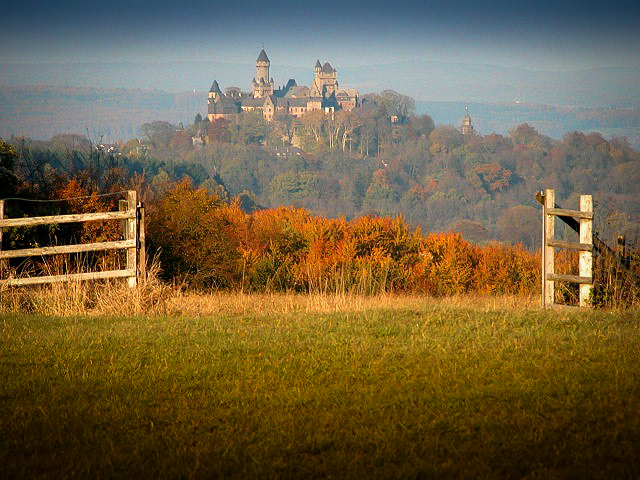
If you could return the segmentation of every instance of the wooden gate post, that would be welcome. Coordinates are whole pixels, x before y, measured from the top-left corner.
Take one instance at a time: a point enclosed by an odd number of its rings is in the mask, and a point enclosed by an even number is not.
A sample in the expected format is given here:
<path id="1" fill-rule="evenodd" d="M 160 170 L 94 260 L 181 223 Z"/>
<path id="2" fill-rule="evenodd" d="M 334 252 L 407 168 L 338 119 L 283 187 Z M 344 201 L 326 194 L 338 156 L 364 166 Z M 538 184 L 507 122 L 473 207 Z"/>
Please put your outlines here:
<path id="1" fill-rule="evenodd" d="M 137 206 L 137 193 L 134 189 L 127 192 L 127 208 L 128 212 L 133 214 L 133 218 L 127 219 L 126 233 L 125 240 L 136 240 L 137 232 L 137 214 L 136 210 Z M 131 288 L 135 288 L 137 284 L 137 249 L 135 244 L 133 247 L 127 249 L 127 270 L 128 270 L 133 272 L 132 276 L 128 277 L 128 286 Z"/>
<path id="2" fill-rule="evenodd" d="M 555 251 L 554 247 L 548 244 L 554 241 L 555 231 L 555 216 L 548 214 L 547 210 L 555 208 L 555 191 L 552 189 L 545 189 L 544 219 L 544 234 L 545 240 L 543 246 L 544 251 L 543 254 L 544 261 L 543 276 L 542 280 L 544 285 L 544 307 L 553 306 L 555 299 L 555 284 L 553 280 L 548 280 L 549 275 L 555 274 L 555 264 L 554 259 Z"/>
<path id="3" fill-rule="evenodd" d="M 0 258 L 0 278 L 4 276 L 4 271 L 8 264 L 8 261 L 2 258 Z M 4 205 L 5 201 L 4 199 L 0 199 L 0 220 L 4 219 Z M 0 252 L 2 252 L 2 245 L 3 229 L 4 228 L 0 227 Z"/>
<path id="4" fill-rule="evenodd" d="M 592 250 L 579 252 L 579 277 L 592 277 L 593 255 Z M 592 218 L 579 218 L 580 228 L 580 244 L 586 244 L 593 245 L 593 222 Z M 587 284 L 580 284 L 579 291 L 580 291 L 579 298 L 580 306 L 588 306 L 593 283 Z M 580 200 L 580 211 L 586 213 L 593 214 L 593 204 L 591 195 L 581 195 Z"/>
<path id="5" fill-rule="evenodd" d="M 146 242 L 145 219 L 145 212 L 144 203 L 138 203 L 137 212 L 137 230 L 138 268 L 138 273 L 142 281 L 146 281 Z"/>

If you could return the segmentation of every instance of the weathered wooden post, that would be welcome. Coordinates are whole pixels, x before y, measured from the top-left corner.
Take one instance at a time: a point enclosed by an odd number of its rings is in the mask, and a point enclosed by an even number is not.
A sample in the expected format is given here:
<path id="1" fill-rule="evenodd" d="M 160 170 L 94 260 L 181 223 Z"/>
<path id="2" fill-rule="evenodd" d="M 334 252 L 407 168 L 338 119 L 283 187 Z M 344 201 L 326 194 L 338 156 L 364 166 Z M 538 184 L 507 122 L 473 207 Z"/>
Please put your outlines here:
<path id="1" fill-rule="evenodd" d="M 581 195 L 580 200 L 580 211 L 584 213 L 589 214 L 592 218 L 579 218 L 580 226 L 580 243 L 584 245 L 593 245 L 593 203 L 591 195 Z M 592 278 L 593 260 L 593 254 L 591 249 L 589 250 L 581 250 L 579 253 L 579 276 Z M 580 306 L 588 306 L 593 283 L 581 283 L 579 289 L 579 298 Z"/>
<path id="2" fill-rule="evenodd" d="M 138 253 L 138 272 L 142 281 L 146 280 L 146 243 L 145 220 L 145 212 L 144 203 L 140 202 L 137 207 L 138 243 L 137 241 Z"/>
<path id="3" fill-rule="evenodd" d="M 136 210 L 137 204 L 137 193 L 134 189 L 127 192 L 127 210 L 133 217 L 127 219 L 126 240 L 136 240 L 137 226 L 137 214 Z M 127 248 L 127 270 L 132 271 L 132 275 L 128 279 L 128 284 L 130 288 L 135 288 L 137 284 L 137 246 L 135 245 L 131 248 Z"/>
<path id="4" fill-rule="evenodd" d="M 2 258 L 0 258 L 0 277 L 3 277 L 5 271 L 7 267 L 7 260 Z M 4 205 L 5 201 L 4 199 L 0 199 L 0 220 L 4 219 Z M 0 227 L 0 252 L 2 252 L 2 245 L 3 229 L 4 228 Z"/>
<path id="5" fill-rule="evenodd" d="M 127 191 L 127 200 L 121 200 L 119 203 L 119 211 L 125 211 L 128 213 L 133 214 L 133 218 L 128 218 L 122 222 L 124 240 L 136 240 L 137 226 L 136 191 Z M 130 288 L 135 288 L 137 284 L 137 254 L 136 256 L 137 246 L 134 242 L 134 245 L 126 249 L 126 270 L 134 273 L 128 277 L 128 284 Z"/>
<path id="6" fill-rule="evenodd" d="M 545 307 L 553 305 L 555 300 L 555 284 L 553 280 L 549 280 L 549 276 L 555 274 L 555 248 L 549 243 L 554 241 L 555 235 L 555 216 L 550 214 L 547 210 L 554 209 L 555 205 L 555 190 L 546 188 L 544 200 L 544 236 L 543 253 L 544 263 L 543 268 L 544 302 Z"/>

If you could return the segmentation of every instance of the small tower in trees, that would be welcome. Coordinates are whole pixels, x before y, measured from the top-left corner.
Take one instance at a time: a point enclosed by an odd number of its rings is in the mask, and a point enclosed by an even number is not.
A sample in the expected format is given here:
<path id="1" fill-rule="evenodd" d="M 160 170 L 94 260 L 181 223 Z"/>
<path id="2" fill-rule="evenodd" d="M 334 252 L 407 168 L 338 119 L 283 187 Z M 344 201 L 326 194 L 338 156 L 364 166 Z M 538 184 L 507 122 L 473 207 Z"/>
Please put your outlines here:
<path id="1" fill-rule="evenodd" d="M 463 135 L 471 135 L 475 132 L 474 131 L 472 124 L 472 120 L 468 112 L 468 107 L 465 107 L 466 115 L 464 116 L 462 125 L 460 130 Z"/>

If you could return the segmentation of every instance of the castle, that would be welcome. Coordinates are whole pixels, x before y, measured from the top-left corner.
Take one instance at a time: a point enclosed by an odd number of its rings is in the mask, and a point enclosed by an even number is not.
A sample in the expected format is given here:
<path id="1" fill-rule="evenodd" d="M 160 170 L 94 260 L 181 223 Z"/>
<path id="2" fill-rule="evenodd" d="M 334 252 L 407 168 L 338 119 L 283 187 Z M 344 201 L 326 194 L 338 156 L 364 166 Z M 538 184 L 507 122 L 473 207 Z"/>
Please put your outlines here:
<path id="1" fill-rule="evenodd" d="M 263 48 L 256 59 L 256 76 L 252 81 L 252 92 L 244 92 L 238 87 L 229 87 L 223 94 L 218 83 L 215 79 L 208 94 L 208 118 L 210 122 L 219 119 L 227 119 L 246 111 L 261 111 L 266 121 L 271 121 L 277 113 L 283 113 L 299 118 L 311 111 L 333 112 L 337 110 L 351 110 L 360 106 L 360 100 L 358 91 L 354 89 L 340 89 L 337 80 L 337 72 L 327 61 L 323 66 L 318 59 L 315 65 L 315 74 L 311 87 L 298 86 L 295 80 L 291 78 L 282 88 L 276 89 L 274 80 L 269 76 L 270 60 Z"/>

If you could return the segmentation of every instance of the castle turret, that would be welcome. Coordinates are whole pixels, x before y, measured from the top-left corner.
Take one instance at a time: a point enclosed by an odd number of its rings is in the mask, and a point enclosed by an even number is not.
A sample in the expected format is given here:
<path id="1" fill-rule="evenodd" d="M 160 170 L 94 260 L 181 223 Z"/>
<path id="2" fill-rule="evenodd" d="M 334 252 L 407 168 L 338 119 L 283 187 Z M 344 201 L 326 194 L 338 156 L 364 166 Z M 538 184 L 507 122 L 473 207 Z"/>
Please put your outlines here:
<path id="1" fill-rule="evenodd" d="M 217 80 L 214 80 L 208 94 L 208 99 L 209 97 L 208 103 L 211 104 L 215 102 L 221 98 L 222 94 L 218 83 Z"/>
<path id="2" fill-rule="evenodd" d="M 338 90 L 337 71 L 327 62 L 322 66 L 318 60 L 315 66 L 315 75 L 311 90 L 311 96 L 330 96 Z"/>
<path id="3" fill-rule="evenodd" d="M 253 89 L 254 97 L 261 98 L 273 94 L 275 85 L 272 79 L 270 81 L 269 71 L 270 61 L 264 49 L 262 49 L 256 61 L 256 81 L 253 85 Z"/>

